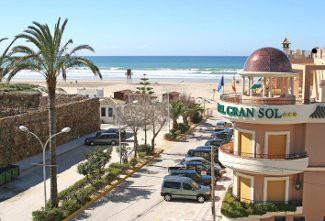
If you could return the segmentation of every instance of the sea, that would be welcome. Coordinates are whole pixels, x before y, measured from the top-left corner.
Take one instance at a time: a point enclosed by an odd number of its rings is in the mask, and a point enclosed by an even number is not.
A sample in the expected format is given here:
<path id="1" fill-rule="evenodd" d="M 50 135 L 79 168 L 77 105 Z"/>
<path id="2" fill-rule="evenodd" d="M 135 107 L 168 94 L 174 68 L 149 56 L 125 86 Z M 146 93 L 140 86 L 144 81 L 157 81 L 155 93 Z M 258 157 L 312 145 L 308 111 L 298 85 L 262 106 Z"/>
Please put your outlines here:
<path id="1" fill-rule="evenodd" d="M 243 66 L 247 57 L 243 56 L 89 56 L 88 58 L 94 62 L 100 69 L 104 80 L 115 80 L 126 79 L 126 69 L 132 69 L 132 79 L 140 79 L 145 74 L 150 79 L 181 79 L 204 80 L 219 79 L 222 75 L 226 78 L 232 78 Z M 67 80 L 97 80 L 89 70 L 83 67 L 77 67 L 69 70 L 67 74 Z M 22 71 L 16 75 L 15 79 L 33 79 L 37 80 L 43 77 L 38 73 L 30 71 Z"/>

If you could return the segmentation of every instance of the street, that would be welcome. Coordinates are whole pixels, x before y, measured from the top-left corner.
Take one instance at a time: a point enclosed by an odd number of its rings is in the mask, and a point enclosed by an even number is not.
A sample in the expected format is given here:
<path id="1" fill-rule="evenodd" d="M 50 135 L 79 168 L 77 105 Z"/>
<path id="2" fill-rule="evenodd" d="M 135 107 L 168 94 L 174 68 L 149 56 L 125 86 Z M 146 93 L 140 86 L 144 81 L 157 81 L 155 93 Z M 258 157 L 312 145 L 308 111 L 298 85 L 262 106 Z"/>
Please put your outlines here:
<path id="1" fill-rule="evenodd" d="M 195 201 L 183 200 L 175 200 L 166 203 L 160 195 L 161 184 L 164 176 L 167 175 L 167 168 L 176 164 L 184 157 L 188 150 L 197 146 L 203 145 L 210 135 L 209 131 L 216 122 L 215 120 L 209 120 L 194 129 L 193 133 L 188 135 L 188 139 L 184 142 L 165 142 L 164 153 L 156 160 L 132 176 L 110 193 L 94 204 L 73 220 L 93 220 L 100 221 L 117 220 L 122 221 L 137 220 L 141 221 L 156 220 L 168 221 L 189 220 L 193 221 L 206 220 L 212 220 L 211 211 L 211 203 L 207 202 L 200 204 Z M 222 198 L 231 181 L 231 175 L 228 170 L 224 176 L 223 180 L 219 181 L 216 188 L 216 202 L 217 220 L 220 215 L 221 198 Z"/>

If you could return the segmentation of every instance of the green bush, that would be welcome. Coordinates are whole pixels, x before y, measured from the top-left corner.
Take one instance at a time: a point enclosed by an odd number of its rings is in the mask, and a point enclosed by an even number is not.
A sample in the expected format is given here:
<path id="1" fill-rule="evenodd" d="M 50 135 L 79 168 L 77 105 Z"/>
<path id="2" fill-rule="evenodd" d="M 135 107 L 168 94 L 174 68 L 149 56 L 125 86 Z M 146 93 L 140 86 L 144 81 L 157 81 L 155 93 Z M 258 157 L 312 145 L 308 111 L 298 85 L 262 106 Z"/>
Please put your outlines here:
<path id="1" fill-rule="evenodd" d="M 195 112 L 191 118 L 191 121 L 196 124 L 200 123 L 202 120 L 202 116 L 200 112 Z"/>
<path id="2" fill-rule="evenodd" d="M 59 208 L 45 208 L 47 209 L 42 208 L 41 210 L 37 210 L 32 212 L 33 221 L 60 221 L 64 219 L 64 212 Z"/>
<path id="3" fill-rule="evenodd" d="M 173 140 L 177 137 L 176 136 L 175 132 L 168 132 L 170 133 L 166 133 L 164 136 L 165 139 L 168 140 Z"/>
<path id="4" fill-rule="evenodd" d="M 183 134 L 189 130 L 190 126 L 184 123 L 180 123 L 178 126 L 178 128 L 182 134 Z"/>
<path id="5" fill-rule="evenodd" d="M 245 217 L 252 215 L 263 215 L 269 212 L 291 211 L 296 211 L 297 204 L 295 203 L 276 203 L 270 202 L 262 203 L 264 202 L 258 203 L 248 203 L 239 201 L 239 200 L 232 196 L 232 188 L 229 188 L 222 203 L 221 212 L 223 215 L 230 218 Z"/>
<path id="6" fill-rule="evenodd" d="M 62 205 L 61 207 L 63 211 L 64 209 L 64 216 L 66 217 L 70 215 L 76 211 L 81 208 L 82 205 L 75 199 L 69 199 L 71 200 L 63 201 Z"/>
<path id="7" fill-rule="evenodd" d="M 135 158 L 133 158 L 132 160 L 131 158 L 130 165 L 133 167 L 137 166 L 136 165 L 139 161 Z"/>
<path id="8" fill-rule="evenodd" d="M 82 178 L 82 179 L 76 182 L 75 183 L 64 190 L 60 192 L 59 192 L 58 196 L 59 200 L 68 200 L 73 196 L 82 188 L 85 186 L 86 186 L 87 182 L 86 178 Z"/>

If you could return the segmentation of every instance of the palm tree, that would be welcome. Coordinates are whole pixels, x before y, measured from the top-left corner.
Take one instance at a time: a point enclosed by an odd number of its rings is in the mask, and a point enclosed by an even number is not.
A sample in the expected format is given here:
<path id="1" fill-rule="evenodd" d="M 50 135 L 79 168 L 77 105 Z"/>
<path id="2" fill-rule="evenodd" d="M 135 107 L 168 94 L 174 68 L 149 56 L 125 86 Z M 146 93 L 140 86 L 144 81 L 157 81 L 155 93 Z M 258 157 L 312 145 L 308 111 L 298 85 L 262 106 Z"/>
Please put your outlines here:
<path id="1" fill-rule="evenodd" d="M 4 50 L 0 56 L 0 83 L 4 78 L 5 76 L 9 74 L 12 68 L 12 59 L 10 55 L 10 51 L 9 51 L 14 42 L 15 42 L 16 38 L 4 49 Z M 1 39 L 0 40 L 0 44 L 3 41 L 8 40 L 8 38 L 3 38 Z"/>
<path id="2" fill-rule="evenodd" d="M 30 47 L 23 45 L 17 46 L 12 49 L 13 53 L 20 55 L 15 60 L 14 70 L 9 74 L 8 81 L 19 71 L 24 69 L 36 71 L 40 73 L 45 77 L 47 85 L 48 93 L 49 128 L 49 135 L 50 137 L 56 133 L 56 109 L 55 105 L 56 93 L 57 78 L 60 74 L 66 81 L 66 69 L 78 66 L 84 66 L 90 69 L 93 74 L 102 78 L 101 74 L 97 66 L 89 60 L 75 54 L 81 50 L 89 50 L 93 52 L 93 48 L 88 45 L 80 45 L 70 49 L 69 48 L 73 42 L 71 38 L 66 43 L 63 39 L 63 34 L 68 20 L 66 18 L 61 25 L 61 19 L 59 18 L 52 33 L 47 24 L 42 24 L 35 22 L 30 26 L 21 34 L 16 37 L 19 39 L 23 39 L 30 43 Z M 57 192 L 57 167 L 52 166 L 50 170 L 51 188 L 51 207 L 57 207 L 58 203 Z M 53 137 L 49 143 L 51 161 L 50 165 L 56 165 L 56 141 Z"/>
<path id="3" fill-rule="evenodd" d="M 178 125 L 177 120 L 182 113 L 183 109 L 183 105 L 184 106 L 181 101 L 174 101 L 176 102 L 172 102 L 170 108 L 170 117 L 171 117 L 173 122 L 173 126 L 172 126 L 175 131 L 178 127 Z"/>

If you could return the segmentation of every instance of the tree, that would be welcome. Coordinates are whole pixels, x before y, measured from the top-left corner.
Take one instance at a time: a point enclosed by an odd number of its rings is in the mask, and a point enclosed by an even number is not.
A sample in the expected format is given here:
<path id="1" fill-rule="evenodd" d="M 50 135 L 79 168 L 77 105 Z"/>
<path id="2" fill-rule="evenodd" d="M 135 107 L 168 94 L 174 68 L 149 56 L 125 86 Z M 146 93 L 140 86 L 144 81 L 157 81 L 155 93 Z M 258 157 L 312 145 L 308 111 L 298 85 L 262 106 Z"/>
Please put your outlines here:
<path id="1" fill-rule="evenodd" d="M 149 86 L 151 84 L 149 80 L 146 76 L 146 74 L 143 74 L 143 76 L 140 80 L 140 83 L 138 83 L 142 86 L 141 87 L 137 87 L 137 93 L 145 95 L 150 95 L 154 94 L 153 88 Z"/>
<path id="2" fill-rule="evenodd" d="M 178 120 L 179 116 L 181 116 L 183 108 L 183 103 L 180 101 L 175 101 L 171 103 L 170 110 L 170 117 L 172 118 L 173 124 L 173 129 L 175 129 L 175 131 L 178 127 L 177 118 Z"/>
<path id="3" fill-rule="evenodd" d="M 84 154 L 86 161 L 82 163 L 79 164 L 77 168 L 79 173 L 85 176 L 86 176 L 87 181 L 89 182 L 93 185 L 94 181 L 98 179 L 105 173 L 104 169 L 107 163 L 110 161 L 111 157 L 112 148 L 110 148 L 106 151 L 98 148 L 93 152 L 89 152 Z"/>
<path id="4" fill-rule="evenodd" d="M 168 115 L 168 106 L 164 103 L 158 103 L 158 102 L 150 105 L 150 113 L 148 116 L 148 117 L 152 131 L 152 141 L 151 139 L 152 152 L 154 152 L 155 144 L 155 139 L 165 124 L 166 124 Z"/>
<path id="5" fill-rule="evenodd" d="M 195 102 L 189 94 L 183 93 L 180 97 L 180 101 L 182 102 L 183 106 L 181 115 L 183 119 L 183 123 L 187 125 L 188 125 L 188 117 L 191 115 L 193 104 L 195 104 Z"/>
<path id="6" fill-rule="evenodd" d="M 12 62 L 13 58 L 10 55 L 10 49 L 14 42 L 15 42 L 16 38 L 6 47 L 0 56 L 0 82 L 10 73 L 13 67 L 12 64 L 13 64 Z M 8 38 L 2 38 L 1 40 L 0 38 L 0 43 L 6 40 L 8 40 Z"/>
<path id="7" fill-rule="evenodd" d="M 56 132 L 56 107 L 55 107 L 57 78 L 60 74 L 65 81 L 67 75 L 66 70 L 73 67 L 82 66 L 89 68 L 95 76 L 102 78 L 100 71 L 96 65 L 85 57 L 77 56 L 77 52 L 84 50 L 94 51 L 94 49 L 88 45 L 80 45 L 70 49 L 70 47 L 73 43 L 72 38 L 65 42 L 63 39 L 64 30 L 68 21 L 66 18 L 61 25 L 61 19 L 59 18 L 52 33 L 47 24 L 42 24 L 35 22 L 22 33 L 17 36 L 18 39 L 24 39 L 30 46 L 21 45 L 17 46 L 12 49 L 13 54 L 17 54 L 18 56 L 14 62 L 13 69 L 7 78 L 9 82 L 17 72 L 24 69 L 36 71 L 42 74 L 45 78 L 47 84 L 48 96 L 49 128 L 49 136 L 52 137 Z M 57 192 L 57 185 L 56 148 L 56 142 L 55 138 L 52 138 L 49 143 L 50 153 L 50 164 L 55 166 L 50 167 L 51 189 L 51 205 L 57 207 L 58 203 Z"/>
<path id="8" fill-rule="evenodd" d="M 139 80 L 141 80 L 140 83 L 141 87 L 137 87 L 137 93 L 142 95 L 141 103 L 145 104 L 144 105 L 148 104 L 148 102 L 151 102 L 151 95 L 155 94 L 154 93 L 153 88 L 148 86 L 151 84 L 149 80 L 146 76 L 146 74 L 143 74 L 143 77 Z M 145 134 L 145 145 L 147 145 L 147 123 L 146 119 L 145 119 L 143 127 Z"/>
<path id="9" fill-rule="evenodd" d="M 138 144 L 138 137 L 137 137 L 139 129 L 143 126 L 143 110 L 144 110 L 143 106 L 139 103 L 129 103 L 122 107 L 117 108 L 117 117 L 119 118 L 119 122 L 126 125 L 132 130 L 134 137 L 134 158 L 138 157 L 137 156 Z"/>

